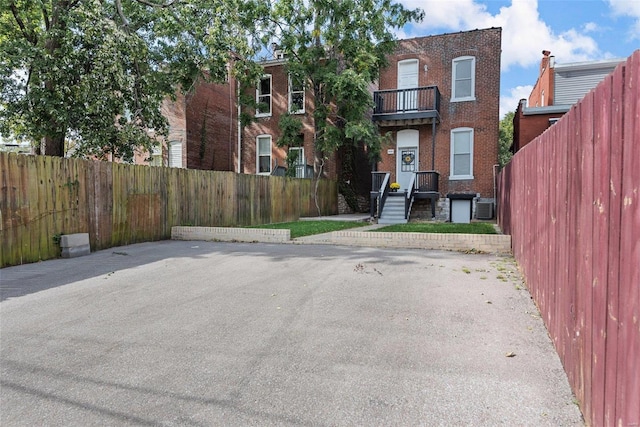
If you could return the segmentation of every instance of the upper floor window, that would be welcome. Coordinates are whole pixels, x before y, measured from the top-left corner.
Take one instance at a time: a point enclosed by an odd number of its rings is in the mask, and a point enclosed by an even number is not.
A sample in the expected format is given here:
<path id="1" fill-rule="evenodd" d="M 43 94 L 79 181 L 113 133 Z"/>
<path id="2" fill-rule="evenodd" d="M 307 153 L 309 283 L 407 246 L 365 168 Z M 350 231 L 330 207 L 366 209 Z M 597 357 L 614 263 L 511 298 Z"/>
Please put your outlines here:
<path id="1" fill-rule="evenodd" d="M 464 179 L 473 179 L 473 156 L 474 132 L 472 128 L 456 128 L 451 131 L 451 143 L 450 166 L 450 175 L 449 179 L 453 180 Z"/>
<path id="2" fill-rule="evenodd" d="M 272 111 L 272 79 L 271 75 L 264 75 L 260 80 L 258 87 L 256 91 L 256 101 L 258 105 L 256 109 L 256 116 L 270 116 Z"/>
<path id="3" fill-rule="evenodd" d="M 301 114 L 305 112 L 305 95 L 304 80 L 301 78 L 294 75 L 289 75 L 289 112 L 292 114 Z"/>
<path id="4" fill-rule="evenodd" d="M 272 149 L 271 145 L 272 139 L 270 135 L 262 135 L 257 137 L 256 144 L 256 169 L 258 174 L 271 174 L 271 157 Z"/>
<path id="5" fill-rule="evenodd" d="M 469 56 L 455 58 L 452 62 L 452 94 L 451 101 L 464 101 L 475 100 L 475 57 Z"/>

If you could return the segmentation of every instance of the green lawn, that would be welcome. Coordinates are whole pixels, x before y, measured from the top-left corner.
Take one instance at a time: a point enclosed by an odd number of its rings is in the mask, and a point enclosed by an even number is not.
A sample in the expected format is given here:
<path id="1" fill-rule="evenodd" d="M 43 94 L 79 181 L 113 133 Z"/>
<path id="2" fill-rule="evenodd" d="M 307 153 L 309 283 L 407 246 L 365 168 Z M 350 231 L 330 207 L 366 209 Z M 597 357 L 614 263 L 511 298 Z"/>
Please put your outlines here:
<path id="1" fill-rule="evenodd" d="M 364 226 L 370 224 L 367 222 L 341 221 L 323 220 L 311 220 L 309 221 L 302 221 L 281 223 L 269 224 L 254 226 L 248 228 L 284 229 L 289 229 L 291 238 L 295 238 L 305 236 L 325 233 Z"/>
<path id="2" fill-rule="evenodd" d="M 473 234 L 497 234 L 493 224 L 487 223 L 472 223 L 468 224 L 448 223 L 409 223 L 407 224 L 397 224 L 377 229 L 371 231 L 380 232 L 408 232 L 431 233 L 450 233 Z"/>

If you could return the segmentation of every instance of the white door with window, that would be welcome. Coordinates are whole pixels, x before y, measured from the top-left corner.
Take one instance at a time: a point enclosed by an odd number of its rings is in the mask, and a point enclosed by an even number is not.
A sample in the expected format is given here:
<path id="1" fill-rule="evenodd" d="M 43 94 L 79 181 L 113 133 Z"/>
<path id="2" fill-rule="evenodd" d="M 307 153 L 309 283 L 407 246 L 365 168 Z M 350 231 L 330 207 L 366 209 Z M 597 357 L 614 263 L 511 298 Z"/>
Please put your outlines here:
<path id="1" fill-rule="evenodd" d="M 408 190 L 413 176 L 418 169 L 419 165 L 419 130 L 409 129 L 397 132 L 397 147 L 396 152 L 397 168 L 396 173 L 397 181 L 400 185 L 400 191 Z"/>
<path id="2" fill-rule="evenodd" d="M 397 98 L 397 111 L 417 110 L 417 90 L 406 90 L 409 89 L 414 89 L 418 87 L 418 59 L 411 59 L 398 62 L 397 89 L 399 90 Z"/>
<path id="3" fill-rule="evenodd" d="M 306 160 L 304 156 L 304 147 L 289 147 L 289 153 L 291 157 L 295 156 L 295 160 L 294 160 L 292 165 L 295 169 L 295 178 L 306 178 L 305 174 L 306 170 L 305 171 L 306 165 Z"/>

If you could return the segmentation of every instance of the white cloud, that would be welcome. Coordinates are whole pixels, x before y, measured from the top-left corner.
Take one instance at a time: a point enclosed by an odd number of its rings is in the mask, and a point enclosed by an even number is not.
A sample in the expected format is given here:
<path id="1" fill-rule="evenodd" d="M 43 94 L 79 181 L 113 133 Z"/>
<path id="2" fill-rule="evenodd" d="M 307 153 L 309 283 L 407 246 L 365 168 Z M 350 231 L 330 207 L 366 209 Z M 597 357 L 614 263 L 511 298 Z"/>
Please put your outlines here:
<path id="1" fill-rule="evenodd" d="M 509 89 L 506 94 L 501 94 L 500 99 L 500 111 L 499 115 L 501 120 L 508 112 L 514 111 L 518 105 L 521 99 L 528 99 L 531 92 L 533 88 L 533 85 L 527 85 L 523 86 L 518 86 L 514 88 Z"/>
<path id="2" fill-rule="evenodd" d="M 593 22 L 588 22 L 583 25 L 583 31 L 586 33 L 603 31 L 603 30 L 597 23 Z"/>
<path id="3" fill-rule="evenodd" d="M 423 23 L 413 25 L 417 35 L 422 35 L 429 30 L 447 30 L 456 31 L 492 27 L 502 27 L 502 59 L 501 64 L 504 72 L 514 66 L 528 67 L 539 63 L 542 50 L 550 50 L 560 62 L 564 63 L 589 60 L 601 56 L 596 41 L 586 34 L 593 28 L 579 30 L 573 29 L 559 33 L 554 32 L 538 15 L 538 0 L 513 0 L 510 6 L 502 7 L 496 15 L 489 13 L 484 5 L 475 0 L 399 0 L 406 6 L 410 8 L 420 7 L 427 12 Z"/>
<path id="4" fill-rule="evenodd" d="M 624 16 L 629 17 L 635 21 L 632 27 L 629 31 L 629 36 L 631 40 L 636 39 L 640 39 L 640 2 L 636 0 L 608 0 L 609 6 L 614 16 Z"/>

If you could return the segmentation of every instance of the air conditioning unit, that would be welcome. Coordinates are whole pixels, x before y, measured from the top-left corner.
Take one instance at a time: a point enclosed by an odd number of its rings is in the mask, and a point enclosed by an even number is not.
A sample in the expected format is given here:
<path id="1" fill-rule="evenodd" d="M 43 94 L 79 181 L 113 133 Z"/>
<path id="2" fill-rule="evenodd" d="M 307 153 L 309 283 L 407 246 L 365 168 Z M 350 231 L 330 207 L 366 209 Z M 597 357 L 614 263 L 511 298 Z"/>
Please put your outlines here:
<path id="1" fill-rule="evenodd" d="M 477 202 L 476 207 L 476 215 L 477 219 L 484 219 L 488 220 L 493 218 L 493 202 Z"/>

